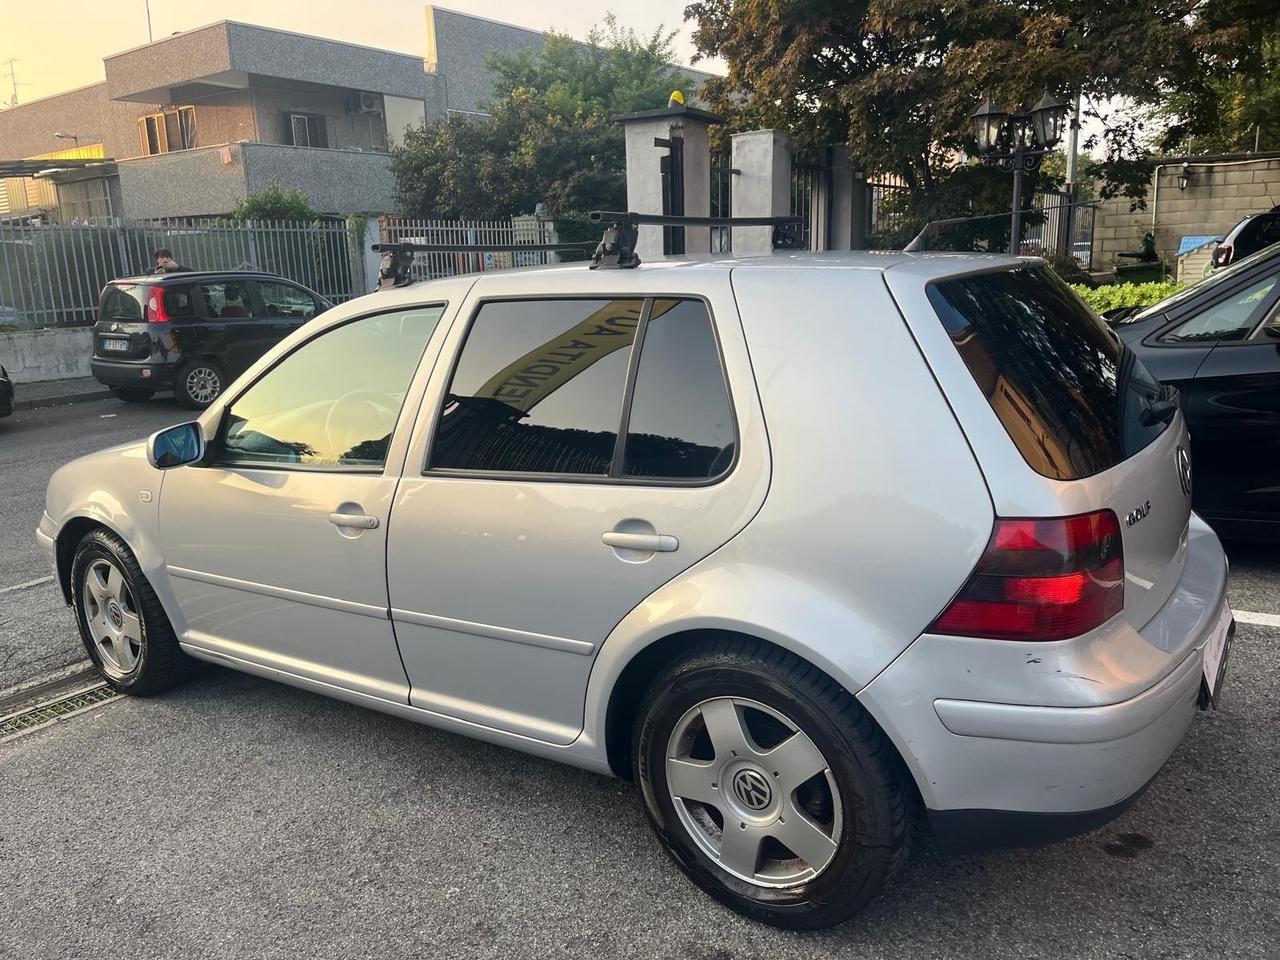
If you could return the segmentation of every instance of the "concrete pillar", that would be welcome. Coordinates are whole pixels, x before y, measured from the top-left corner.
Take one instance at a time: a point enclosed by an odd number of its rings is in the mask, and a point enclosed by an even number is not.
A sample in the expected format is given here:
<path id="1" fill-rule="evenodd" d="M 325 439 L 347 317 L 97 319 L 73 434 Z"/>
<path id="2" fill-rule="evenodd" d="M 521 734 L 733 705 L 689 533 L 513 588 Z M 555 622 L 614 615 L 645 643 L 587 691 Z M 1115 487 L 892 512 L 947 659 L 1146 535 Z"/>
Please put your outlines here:
<path id="1" fill-rule="evenodd" d="M 834 145 L 828 149 L 831 183 L 830 222 L 830 250 L 855 250 L 866 249 L 869 218 L 869 189 L 864 174 L 854 162 L 848 147 L 841 145 Z"/>
<path id="2" fill-rule="evenodd" d="M 731 217 L 762 217 L 785 216 L 790 214 L 791 164 L 792 154 L 790 136 L 783 131 L 761 130 L 734 134 L 731 138 L 731 167 L 735 172 L 731 190 Z M 772 250 L 772 227 L 734 227 L 732 231 L 732 249 L 734 253 L 768 252 Z"/>
<path id="3" fill-rule="evenodd" d="M 654 140 L 683 137 L 684 216 L 710 216 L 710 166 L 709 125 L 724 122 L 717 114 L 685 106 L 614 116 L 614 120 L 624 126 L 626 153 L 627 210 L 638 213 L 663 214 L 660 160 L 669 153 L 667 148 L 655 145 Z M 641 225 L 638 232 L 637 251 L 642 261 L 663 257 L 663 228 L 658 226 Z M 709 229 L 705 227 L 685 227 L 685 252 L 691 254 L 708 253 L 710 249 Z"/>

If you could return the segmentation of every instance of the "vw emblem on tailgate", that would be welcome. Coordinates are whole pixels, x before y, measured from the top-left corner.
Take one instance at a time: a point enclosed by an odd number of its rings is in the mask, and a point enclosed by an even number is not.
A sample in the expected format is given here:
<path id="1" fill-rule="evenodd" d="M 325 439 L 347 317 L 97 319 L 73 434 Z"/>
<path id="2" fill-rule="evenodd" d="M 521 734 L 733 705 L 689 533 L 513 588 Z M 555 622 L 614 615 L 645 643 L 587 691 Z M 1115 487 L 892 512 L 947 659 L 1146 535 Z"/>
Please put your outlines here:
<path id="1" fill-rule="evenodd" d="M 1184 447 L 1179 445 L 1175 453 L 1175 463 L 1181 488 L 1186 496 L 1190 497 L 1192 493 L 1192 473 L 1190 456 Z"/>

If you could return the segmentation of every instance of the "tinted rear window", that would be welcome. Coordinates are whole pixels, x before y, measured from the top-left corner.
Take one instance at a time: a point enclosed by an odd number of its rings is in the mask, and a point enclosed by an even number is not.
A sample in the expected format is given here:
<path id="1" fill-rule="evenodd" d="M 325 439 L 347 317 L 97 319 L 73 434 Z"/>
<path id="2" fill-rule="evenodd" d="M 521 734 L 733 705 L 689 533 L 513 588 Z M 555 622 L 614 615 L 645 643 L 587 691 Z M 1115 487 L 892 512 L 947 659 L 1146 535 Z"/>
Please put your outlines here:
<path id="1" fill-rule="evenodd" d="M 142 322 L 144 318 L 144 304 L 149 291 L 149 286 L 138 284 L 111 284 L 106 287 L 102 299 L 100 319 L 130 322 Z"/>
<path id="2" fill-rule="evenodd" d="M 1045 269 L 1020 269 L 964 277 L 929 285 L 928 296 L 971 374 L 1027 463 L 1045 477 L 1067 480 L 1093 475 L 1128 459 L 1155 439 L 1168 424 L 1148 413 L 1151 402 L 1161 397 L 1161 387 L 1140 362 L 1062 281 Z"/>

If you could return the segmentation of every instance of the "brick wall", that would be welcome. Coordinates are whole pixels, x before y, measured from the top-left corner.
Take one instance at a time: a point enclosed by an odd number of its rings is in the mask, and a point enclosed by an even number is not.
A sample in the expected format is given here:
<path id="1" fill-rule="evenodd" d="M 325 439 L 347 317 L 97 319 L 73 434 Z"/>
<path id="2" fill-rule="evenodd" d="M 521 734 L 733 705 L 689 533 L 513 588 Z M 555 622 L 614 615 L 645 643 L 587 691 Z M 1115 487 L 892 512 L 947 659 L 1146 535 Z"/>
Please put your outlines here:
<path id="1" fill-rule="evenodd" d="M 1111 200 L 1098 205 L 1094 235 L 1094 268 L 1108 269 L 1116 262 L 1119 252 L 1139 250 L 1142 234 L 1153 231 L 1158 251 L 1173 269 L 1179 244 L 1183 236 L 1204 235 L 1223 236 L 1247 214 L 1264 211 L 1280 203 L 1280 155 L 1189 159 L 1191 178 L 1185 190 L 1178 190 L 1182 159 L 1160 166 L 1154 182 L 1146 194 L 1147 209 L 1130 213 L 1128 200 Z"/>

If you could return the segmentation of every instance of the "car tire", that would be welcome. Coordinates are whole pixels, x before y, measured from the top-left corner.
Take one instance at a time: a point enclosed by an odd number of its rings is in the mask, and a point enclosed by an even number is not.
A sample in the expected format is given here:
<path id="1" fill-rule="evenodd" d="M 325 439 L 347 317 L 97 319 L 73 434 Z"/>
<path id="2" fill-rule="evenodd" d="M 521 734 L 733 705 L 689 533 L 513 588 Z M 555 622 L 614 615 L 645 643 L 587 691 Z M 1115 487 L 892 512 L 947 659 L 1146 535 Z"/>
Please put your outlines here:
<path id="1" fill-rule="evenodd" d="M 174 388 L 176 397 L 182 405 L 191 409 L 203 410 L 207 407 L 220 395 L 227 385 L 226 375 L 220 365 L 210 360 L 197 359 L 188 362 L 179 368 Z"/>
<path id="2" fill-rule="evenodd" d="M 703 644 L 663 671 L 652 683 L 640 708 L 632 742 L 634 773 L 650 823 L 675 863 L 706 892 L 739 913 L 774 926 L 795 929 L 823 929 L 848 920 L 884 888 L 906 859 L 914 795 L 899 757 L 872 719 L 845 689 L 814 667 L 775 647 L 745 639 L 729 639 Z M 729 850 L 725 838 L 737 836 Z"/>
<path id="3" fill-rule="evenodd" d="M 119 399 L 125 402 L 134 403 L 144 402 L 150 400 L 154 395 L 156 391 L 148 388 L 120 387 L 110 387 L 110 392 Z"/>
<path id="4" fill-rule="evenodd" d="M 135 696 L 146 696 L 161 692 L 192 673 L 195 662 L 180 650 L 174 631 L 154 591 L 143 574 L 132 551 L 118 536 L 100 527 L 85 535 L 76 548 L 71 569 L 72 601 L 81 637 L 89 656 L 103 678 L 118 691 Z"/>

